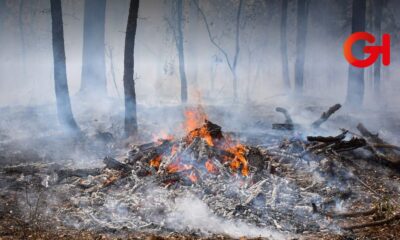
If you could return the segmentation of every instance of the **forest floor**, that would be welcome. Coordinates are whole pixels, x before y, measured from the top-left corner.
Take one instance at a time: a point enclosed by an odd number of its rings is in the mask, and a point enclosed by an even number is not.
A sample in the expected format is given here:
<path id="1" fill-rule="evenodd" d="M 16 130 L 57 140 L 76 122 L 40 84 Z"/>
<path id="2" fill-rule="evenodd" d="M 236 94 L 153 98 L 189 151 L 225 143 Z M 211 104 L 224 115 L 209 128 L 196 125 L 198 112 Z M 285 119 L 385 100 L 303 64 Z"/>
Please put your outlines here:
<path id="1" fill-rule="evenodd" d="M 97 228 L 86 228 L 53 218 L 49 213 L 59 212 L 53 198 L 41 197 L 41 190 L 15 183 L 23 176 L 6 174 L 5 168 L 11 166 L 35 164 L 39 166 L 48 166 L 55 163 L 67 169 L 84 168 L 104 168 L 103 158 L 108 155 L 124 156 L 131 144 L 148 142 L 170 133 L 182 134 L 181 126 L 184 116 L 182 107 L 176 106 L 151 108 L 142 106 L 139 110 L 139 128 L 142 133 L 138 139 L 120 140 L 123 115 L 121 109 L 110 106 L 93 113 L 93 109 L 77 109 L 76 117 L 85 135 L 84 139 L 70 139 L 57 124 L 55 111 L 50 106 L 34 107 L 10 107 L 0 109 L 0 239 L 178 239 L 237 239 L 216 232 L 206 235 L 196 232 L 165 231 L 161 232 L 124 228 L 118 230 L 101 227 Z M 351 175 L 355 175 L 360 181 L 349 185 L 356 196 L 352 201 L 351 208 L 340 209 L 347 213 L 358 212 L 376 207 L 382 209 L 373 214 L 338 220 L 335 224 L 345 226 L 382 220 L 399 210 L 395 203 L 400 203 L 400 173 L 392 167 L 384 165 L 362 152 L 356 154 L 357 158 L 338 164 L 345 169 L 351 169 Z M 274 111 L 275 107 L 287 107 L 294 121 L 300 125 L 308 125 L 319 117 L 332 103 L 316 105 L 307 102 L 296 105 L 289 103 L 272 103 L 268 106 L 255 105 L 205 106 L 209 119 L 223 127 L 223 131 L 247 133 L 252 136 L 260 136 L 256 133 L 279 134 L 279 131 L 271 131 L 271 124 L 284 121 L 281 114 Z M 345 109 L 337 112 L 317 131 L 300 133 L 303 137 L 310 135 L 336 136 L 342 128 L 355 132 L 357 124 L 361 122 L 374 132 L 379 132 L 381 138 L 394 145 L 399 145 L 400 125 L 400 111 L 381 111 L 365 110 L 357 112 L 350 112 Z M 296 239 L 397 239 L 400 235 L 400 219 L 383 224 L 351 230 L 319 231 L 307 231 L 295 232 L 287 238 Z M 304 175 L 287 168 L 282 175 L 290 181 Z M 43 197 L 53 194 L 53 190 L 44 190 Z M 35 182 L 35 174 L 25 174 L 24 178 L 29 177 Z M 318 193 L 327 187 L 319 183 L 321 187 L 313 192 Z M 301 183 L 298 188 L 303 189 L 308 187 Z M 330 216 L 325 216 L 324 220 L 330 221 Z M 266 237 L 254 239 L 269 239 Z"/>

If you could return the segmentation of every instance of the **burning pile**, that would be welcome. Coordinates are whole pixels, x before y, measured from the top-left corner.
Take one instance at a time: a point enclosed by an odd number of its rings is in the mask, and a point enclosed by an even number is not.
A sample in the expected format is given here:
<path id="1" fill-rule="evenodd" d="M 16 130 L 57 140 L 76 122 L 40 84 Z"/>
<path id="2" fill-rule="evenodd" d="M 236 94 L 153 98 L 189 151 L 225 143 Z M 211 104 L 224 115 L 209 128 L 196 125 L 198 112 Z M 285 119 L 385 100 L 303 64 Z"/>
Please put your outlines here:
<path id="1" fill-rule="evenodd" d="M 394 207 L 397 203 L 394 191 L 382 181 L 377 182 L 383 174 L 374 168 L 370 172 L 364 165 L 361 169 L 358 164 L 361 155 L 354 150 L 364 148 L 385 163 L 399 163 L 398 150 L 367 130 L 363 125 L 358 126 L 361 136 L 343 129 L 339 135 L 330 137 L 316 136 L 301 137 L 292 131 L 297 127 L 283 108 L 287 121 L 283 124 L 275 124 L 280 130 L 289 131 L 289 135 L 283 134 L 272 143 L 257 146 L 242 143 L 228 134 L 222 132 L 221 127 L 209 121 L 203 110 L 186 111 L 186 120 L 182 127 L 186 131 L 183 137 L 166 136 L 149 143 L 132 146 L 127 155 L 104 158 L 105 168 L 93 169 L 66 169 L 59 165 L 35 166 L 12 166 L 4 169 L 6 173 L 19 179 L 10 181 L 17 186 L 21 183 L 36 184 L 48 190 L 49 202 L 59 204 L 47 207 L 56 211 L 45 211 L 64 224 L 85 229 L 91 229 L 147 231 L 159 234 L 177 232 L 185 234 L 198 234 L 223 233 L 235 237 L 246 236 L 262 236 L 274 239 L 270 227 L 280 232 L 324 234 L 335 233 L 340 229 L 350 230 L 376 224 L 390 223 L 399 219 L 400 215 Z M 320 126 L 337 108 L 332 108 L 314 124 Z M 360 175 L 361 170 L 369 174 Z M 342 211 L 347 208 L 355 212 Z M 21 192 L 21 198 L 27 195 Z M 366 216 L 372 219 L 365 220 Z"/>
<path id="2" fill-rule="evenodd" d="M 185 137 L 178 139 L 171 137 L 168 139 L 160 139 L 156 142 L 137 146 L 130 152 L 127 161 L 128 164 L 133 165 L 137 164 L 142 168 L 141 175 L 145 176 L 153 174 L 170 179 L 181 180 L 185 182 L 188 180 L 193 183 L 200 181 L 204 175 L 214 175 L 227 174 L 241 177 L 245 177 L 249 175 L 249 166 L 246 156 L 249 148 L 223 135 L 221 127 L 205 119 L 202 126 L 190 130 Z M 189 117 L 187 126 L 191 126 L 192 121 Z M 176 176 L 170 178 L 167 176 Z M 186 114 L 191 116 L 191 113 Z"/>

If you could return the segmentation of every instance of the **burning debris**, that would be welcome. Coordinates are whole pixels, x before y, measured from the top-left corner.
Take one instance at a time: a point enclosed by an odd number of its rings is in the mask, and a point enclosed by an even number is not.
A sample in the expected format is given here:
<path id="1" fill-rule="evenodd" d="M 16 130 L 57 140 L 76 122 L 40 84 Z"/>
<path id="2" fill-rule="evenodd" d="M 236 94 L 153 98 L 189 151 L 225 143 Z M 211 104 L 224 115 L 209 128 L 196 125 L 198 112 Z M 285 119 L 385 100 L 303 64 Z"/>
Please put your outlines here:
<path id="1" fill-rule="evenodd" d="M 398 147 L 389 144 L 359 125 L 361 136 L 344 129 L 336 136 L 308 136 L 304 138 L 294 132 L 288 137 L 283 136 L 272 144 L 254 146 L 222 131 L 222 127 L 214 123 L 201 111 L 186 111 L 185 133 L 182 137 L 168 136 L 149 143 L 133 145 L 126 156 L 104 158 L 105 167 L 101 169 L 67 169 L 59 164 L 10 166 L 3 169 L 9 179 L 19 176 L 10 189 L 26 188 L 27 184 L 49 190 L 46 198 L 51 199 L 47 214 L 63 224 L 81 229 L 115 231 L 145 231 L 158 234 L 173 232 L 198 235 L 224 234 L 234 237 L 244 236 L 277 239 L 300 234 L 338 234 L 344 231 L 392 223 L 399 220 L 398 199 L 365 175 L 360 174 L 359 159 L 370 151 L 372 155 L 394 166 L 399 167 Z M 312 124 L 313 128 L 318 127 L 341 106 L 336 105 Z M 277 109 L 287 117 L 285 124 L 295 131 L 293 121 L 285 109 Z M 377 179 L 380 172 L 365 170 L 375 175 L 372 179 Z"/>

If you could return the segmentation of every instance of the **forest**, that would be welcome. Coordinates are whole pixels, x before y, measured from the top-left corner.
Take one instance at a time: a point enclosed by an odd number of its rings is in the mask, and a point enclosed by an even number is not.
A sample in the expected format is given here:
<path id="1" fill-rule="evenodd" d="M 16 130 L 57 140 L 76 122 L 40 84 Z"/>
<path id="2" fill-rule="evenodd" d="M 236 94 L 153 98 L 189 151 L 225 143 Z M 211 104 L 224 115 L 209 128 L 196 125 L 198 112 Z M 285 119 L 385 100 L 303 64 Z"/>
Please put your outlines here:
<path id="1" fill-rule="evenodd" d="M 400 18 L 396 13 L 400 8 L 400 1 L 394 0 L 0 0 L 0 239 L 176 239 L 398 239 L 400 235 L 400 109 L 399 104 Z M 361 32 L 367 33 L 376 39 L 361 39 L 348 45 L 350 37 Z M 369 66 L 358 66 L 353 61 L 374 58 L 374 53 L 379 53 Z"/>

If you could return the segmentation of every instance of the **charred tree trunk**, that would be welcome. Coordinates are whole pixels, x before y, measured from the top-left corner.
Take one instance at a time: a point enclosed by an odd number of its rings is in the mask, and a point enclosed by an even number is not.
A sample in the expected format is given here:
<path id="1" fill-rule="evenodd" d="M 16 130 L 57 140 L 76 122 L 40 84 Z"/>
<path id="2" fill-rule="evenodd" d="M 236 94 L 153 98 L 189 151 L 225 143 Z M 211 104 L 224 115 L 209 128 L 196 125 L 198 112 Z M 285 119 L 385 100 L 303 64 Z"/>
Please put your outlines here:
<path id="1" fill-rule="evenodd" d="M 289 70 L 288 64 L 287 45 L 287 16 L 288 0 L 282 0 L 281 13 L 281 28 L 280 33 L 281 41 L 280 46 L 282 62 L 282 72 L 283 82 L 285 89 L 290 89 L 290 85 Z"/>
<path id="2" fill-rule="evenodd" d="M 82 63 L 81 86 L 81 93 L 92 95 L 98 93 L 103 96 L 107 94 L 105 66 L 105 22 L 106 0 L 85 0 L 84 21 L 83 53 Z"/>
<path id="3" fill-rule="evenodd" d="M 136 100 L 135 86 L 134 75 L 134 49 L 136 32 L 138 15 L 139 7 L 139 0 L 131 0 L 129 9 L 129 13 L 126 32 L 125 40 L 124 63 L 124 74 L 123 78 L 124 88 L 125 110 L 125 135 L 130 136 L 137 133 L 137 128 Z"/>
<path id="4" fill-rule="evenodd" d="M 361 107 L 363 102 L 364 92 L 364 68 L 360 68 L 349 65 L 347 95 L 346 104 L 352 107 Z M 353 0 L 352 5 L 352 27 L 351 31 L 352 33 L 365 31 L 366 17 L 366 0 Z M 365 41 L 357 41 L 353 47 L 353 55 L 358 59 L 363 59 L 364 55 L 363 50 L 365 46 Z"/>
<path id="5" fill-rule="evenodd" d="M 297 94 L 302 94 L 304 86 L 304 65 L 305 59 L 306 39 L 307 33 L 308 11 L 308 4 L 309 4 L 308 0 L 297 0 L 297 27 L 296 50 L 295 74 L 295 90 Z"/>
<path id="6" fill-rule="evenodd" d="M 374 17 L 373 26 L 375 34 L 376 37 L 377 35 L 377 41 L 376 45 L 381 45 L 381 31 L 382 11 L 385 0 L 373 0 L 373 5 Z M 374 67 L 374 93 L 377 101 L 380 97 L 381 72 L 381 56 L 379 56 L 377 61 L 375 62 Z"/>
<path id="7" fill-rule="evenodd" d="M 176 41 L 178 53 L 179 63 L 179 71 L 181 83 L 181 102 L 186 104 L 188 97 L 187 81 L 185 67 L 184 50 L 184 46 L 183 25 L 183 0 L 177 0 L 177 37 Z"/>
<path id="8" fill-rule="evenodd" d="M 60 123 L 75 133 L 78 133 L 80 130 L 73 117 L 69 95 L 68 85 L 66 71 L 66 61 L 64 43 L 63 23 L 62 16 L 62 11 L 61 0 L 50 0 L 51 6 L 52 30 L 52 43 L 53 47 L 54 69 L 55 91 L 57 106 L 58 118 Z"/>

